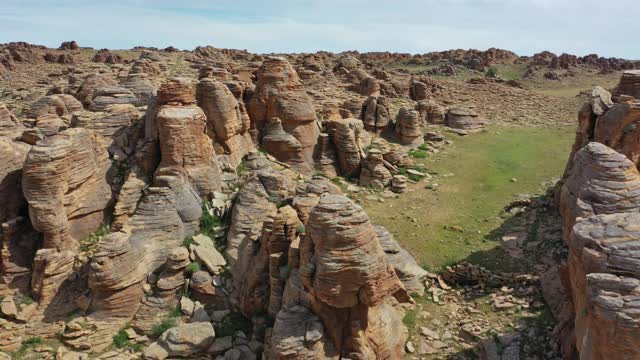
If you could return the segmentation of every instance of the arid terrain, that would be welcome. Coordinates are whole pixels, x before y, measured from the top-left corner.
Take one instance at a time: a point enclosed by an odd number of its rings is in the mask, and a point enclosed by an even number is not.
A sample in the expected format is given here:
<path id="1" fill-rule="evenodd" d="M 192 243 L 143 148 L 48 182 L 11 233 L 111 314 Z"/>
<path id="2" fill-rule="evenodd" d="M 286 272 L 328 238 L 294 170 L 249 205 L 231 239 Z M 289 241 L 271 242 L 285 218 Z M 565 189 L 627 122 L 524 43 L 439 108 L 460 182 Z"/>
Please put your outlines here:
<path id="1" fill-rule="evenodd" d="M 128 50 L 96 50 L 69 40 L 56 49 L 25 43 L 0 44 L 0 359 L 391 359 L 632 359 L 640 357 L 640 275 L 637 260 L 640 184 L 640 61 L 543 52 L 524 57 L 503 49 L 443 51 L 417 55 L 384 52 L 366 53 L 259 54 L 204 46 L 191 51 L 138 47 Z"/>

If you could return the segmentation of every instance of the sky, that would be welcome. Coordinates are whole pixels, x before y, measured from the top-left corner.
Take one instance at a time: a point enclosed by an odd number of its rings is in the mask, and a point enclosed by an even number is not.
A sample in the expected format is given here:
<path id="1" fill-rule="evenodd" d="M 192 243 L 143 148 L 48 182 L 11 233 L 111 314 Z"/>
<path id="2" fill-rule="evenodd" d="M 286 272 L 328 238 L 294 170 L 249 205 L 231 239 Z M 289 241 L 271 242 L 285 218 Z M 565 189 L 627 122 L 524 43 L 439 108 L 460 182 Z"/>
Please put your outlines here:
<path id="1" fill-rule="evenodd" d="M 80 46 L 99 48 L 125 49 L 140 45 L 163 48 L 169 46 L 189 50 L 201 45 L 248 50 L 255 53 L 310 52 L 321 50 L 336 52 L 349 50 L 418 53 L 463 48 L 486 49 L 492 47 L 504 48 L 522 55 L 530 55 L 543 50 L 580 55 L 596 53 L 602 56 L 640 59 L 640 48 L 636 42 L 640 29 L 640 8 L 634 0 L 338 0 L 94 0 L 0 0 L 0 43 L 22 41 L 56 47 L 63 41 L 76 40 Z"/>

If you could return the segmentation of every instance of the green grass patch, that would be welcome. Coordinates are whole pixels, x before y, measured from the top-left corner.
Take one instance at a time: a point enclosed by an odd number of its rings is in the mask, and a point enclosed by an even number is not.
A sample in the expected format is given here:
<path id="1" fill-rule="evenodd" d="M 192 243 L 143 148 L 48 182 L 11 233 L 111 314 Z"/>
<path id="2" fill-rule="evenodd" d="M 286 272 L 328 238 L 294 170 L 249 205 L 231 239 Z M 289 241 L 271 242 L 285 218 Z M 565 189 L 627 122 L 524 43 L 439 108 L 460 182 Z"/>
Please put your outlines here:
<path id="1" fill-rule="evenodd" d="M 137 343 L 132 343 L 129 339 L 128 335 L 125 331 L 131 327 L 128 323 L 124 328 L 119 330 L 116 335 L 113 336 L 113 345 L 117 348 L 121 349 L 126 348 L 132 349 L 135 352 L 139 352 L 144 349 L 144 345 Z"/>
<path id="2" fill-rule="evenodd" d="M 192 236 L 187 236 L 189 237 L 184 238 L 182 245 L 187 248 L 189 248 L 192 243 L 193 245 L 194 240 Z"/>
<path id="3" fill-rule="evenodd" d="M 413 158 L 422 159 L 427 158 L 428 154 L 428 152 L 424 150 L 422 150 L 418 148 L 419 149 L 413 149 L 408 152 L 408 155 Z"/>
<path id="4" fill-rule="evenodd" d="M 488 131 L 460 138 L 447 151 L 416 162 L 429 170 L 429 174 L 438 174 L 429 182 L 438 184 L 437 191 L 426 190 L 423 185 L 408 185 L 415 190 L 408 196 L 386 199 L 385 203 L 362 202 L 373 223 L 387 227 L 401 244 L 408 249 L 420 264 L 435 271 L 447 265 L 467 260 L 490 269 L 506 270 L 505 266 L 519 266 L 505 260 L 505 255 L 498 246 L 500 241 L 495 231 L 506 220 L 500 216 L 504 207 L 519 194 L 537 195 L 544 192 L 549 181 L 562 175 L 573 142 L 575 127 L 553 128 L 504 128 L 490 127 Z M 458 226 L 464 229 L 463 233 L 449 230 L 451 226 Z M 406 169 L 399 172 L 406 174 Z M 515 177 L 517 182 L 510 182 Z"/>

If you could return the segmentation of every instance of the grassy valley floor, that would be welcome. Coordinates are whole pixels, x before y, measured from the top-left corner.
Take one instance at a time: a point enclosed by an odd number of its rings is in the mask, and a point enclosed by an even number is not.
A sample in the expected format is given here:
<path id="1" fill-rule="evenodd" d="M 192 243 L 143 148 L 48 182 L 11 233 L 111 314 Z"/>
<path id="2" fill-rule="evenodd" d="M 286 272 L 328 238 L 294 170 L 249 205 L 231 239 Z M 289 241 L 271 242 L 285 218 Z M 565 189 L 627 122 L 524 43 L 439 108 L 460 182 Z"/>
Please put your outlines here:
<path id="1" fill-rule="evenodd" d="M 433 177 L 410 186 L 411 192 L 395 198 L 384 199 L 384 203 L 373 200 L 361 199 L 362 203 L 373 222 L 387 227 L 395 236 L 397 240 L 413 254 L 420 265 L 427 269 L 437 270 L 445 266 L 465 259 L 491 269 L 509 270 L 510 264 L 499 250 L 500 234 L 496 232 L 508 215 L 502 211 L 505 205 L 518 198 L 543 193 L 553 180 L 562 175 L 574 138 L 574 128 L 565 126 L 552 128 L 490 128 L 485 132 L 462 137 L 449 133 L 446 137 L 454 142 L 438 154 L 430 156 L 426 159 L 416 159 L 417 163 L 426 167 Z"/>

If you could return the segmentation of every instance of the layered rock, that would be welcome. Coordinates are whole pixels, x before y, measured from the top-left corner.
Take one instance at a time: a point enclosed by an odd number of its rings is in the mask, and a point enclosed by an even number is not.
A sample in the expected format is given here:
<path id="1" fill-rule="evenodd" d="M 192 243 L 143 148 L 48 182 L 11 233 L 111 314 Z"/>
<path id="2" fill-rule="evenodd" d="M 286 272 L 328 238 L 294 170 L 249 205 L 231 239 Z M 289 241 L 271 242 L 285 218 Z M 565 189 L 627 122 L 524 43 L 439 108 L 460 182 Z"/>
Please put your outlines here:
<path id="1" fill-rule="evenodd" d="M 0 137 L 5 137 L 11 140 L 15 140 L 21 136 L 23 129 L 23 127 L 5 105 L 0 103 Z"/>
<path id="2" fill-rule="evenodd" d="M 451 128 L 456 129 L 463 130 L 467 132 L 477 132 L 482 130 L 487 123 L 487 121 L 479 116 L 478 114 L 470 110 L 461 108 L 453 108 L 448 110 L 446 116 L 445 125 Z"/>
<path id="3" fill-rule="evenodd" d="M 381 190 L 390 185 L 392 176 L 389 170 L 385 167 L 382 152 L 377 149 L 372 149 L 367 153 L 367 157 L 363 160 L 359 180 L 359 186 L 368 186 L 378 190 Z"/>
<path id="4" fill-rule="evenodd" d="M 74 127 L 90 129 L 104 137 L 111 138 L 117 135 L 118 132 L 130 126 L 136 121 L 140 119 L 142 114 L 139 110 L 132 105 L 128 104 L 122 105 L 113 105 L 106 108 L 104 112 L 91 112 L 87 111 L 76 113 L 71 120 L 71 127 Z"/>
<path id="5" fill-rule="evenodd" d="M 325 124 L 328 133 L 331 138 L 336 150 L 337 160 L 337 167 L 341 175 L 347 177 L 354 177 L 359 176 L 361 160 L 364 156 L 364 152 L 362 151 L 365 133 L 364 126 L 361 120 L 350 118 L 334 121 L 330 121 Z"/>
<path id="6" fill-rule="evenodd" d="M 402 323 L 400 314 L 387 302 L 392 300 L 395 293 L 405 291 L 397 277 L 393 268 L 387 261 L 374 229 L 364 211 L 347 198 L 339 195 L 324 195 L 311 213 L 307 226 L 306 236 L 302 240 L 300 246 L 300 266 L 299 275 L 303 285 L 310 295 L 311 309 L 324 323 L 325 331 L 341 357 L 356 358 L 381 358 L 402 359 L 407 332 Z"/>
<path id="7" fill-rule="evenodd" d="M 640 221 L 640 215 L 636 213 L 619 213 L 615 214 L 593 216 L 576 224 L 569 239 L 569 266 L 572 296 L 575 313 L 575 332 L 577 348 L 583 358 L 595 359 L 632 358 L 640 356 L 640 352 L 636 345 L 640 339 L 640 318 L 638 314 L 638 305 L 640 298 L 640 274 L 636 265 L 640 256 L 637 249 L 640 242 L 640 230 L 637 225 Z"/>
<path id="8" fill-rule="evenodd" d="M 365 129 L 373 132 L 380 133 L 385 130 L 391 121 L 391 116 L 388 110 L 388 102 L 385 96 L 374 97 L 372 96 L 365 101 L 361 114 Z"/>
<path id="9" fill-rule="evenodd" d="M 446 112 L 444 107 L 431 100 L 423 100 L 416 103 L 415 109 L 419 114 L 419 118 L 423 125 L 432 124 L 440 124 L 444 123 L 445 119 Z"/>
<path id="10" fill-rule="evenodd" d="M 77 89 L 74 95 L 86 108 L 90 108 L 93 102 L 93 99 L 96 95 L 98 89 L 110 87 L 116 85 L 115 80 L 110 76 L 106 74 L 90 74 L 83 79 L 81 84 Z"/>
<path id="11" fill-rule="evenodd" d="M 41 98 L 32 105 L 28 115 L 31 118 L 36 119 L 44 116 L 51 115 L 63 118 L 69 121 L 73 113 L 83 110 L 82 104 L 71 95 L 61 94 L 63 95 L 51 95 Z"/>
<path id="12" fill-rule="evenodd" d="M 263 63 L 258 72 L 258 79 L 254 94 L 249 103 L 248 113 L 251 119 L 252 128 L 262 131 L 275 116 L 281 120 L 283 130 L 294 137 L 301 145 L 301 155 L 310 171 L 313 160 L 314 148 L 316 144 L 319 131 L 316 122 L 316 113 L 310 98 L 306 93 L 303 85 L 295 70 L 284 58 L 274 57 L 269 57 Z"/>
<path id="13" fill-rule="evenodd" d="M 105 111 L 109 106 L 127 104 L 138 105 L 139 101 L 134 93 L 123 87 L 104 87 L 97 89 L 89 107 L 89 110 L 94 111 Z"/>
<path id="14" fill-rule="evenodd" d="M 225 84 L 213 79 L 205 78 L 200 81 L 197 88 L 197 96 L 198 104 L 204 111 L 207 118 L 207 132 L 211 138 L 215 140 L 216 145 L 216 152 L 220 155 L 224 154 L 229 157 L 229 162 L 234 168 L 238 166 L 243 157 L 254 147 L 249 134 L 250 120 L 243 103 L 239 103 L 234 95 Z"/>
<path id="15" fill-rule="evenodd" d="M 421 123 L 418 114 L 415 110 L 409 110 L 403 107 L 399 111 L 396 118 L 395 131 L 396 138 L 399 143 L 412 147 L 417 147 L 425 142 L 422 133 Z"/>
<path id="16" fill-rule="evenodd" d="M 97 229 L 103 222 L 105 209 L 111 198 L 111 190 L 106 177 L 110 164 L 104 140 L 89 130 L 81 129 L 69 129 L 39 142 L 28 154 L 24 165 L 22 182 L 25 196 L 29 204 L 29 211 L 33 226 L 44 234 L 43 248 L 72 249 L 76 247 L 76 242 Z"/>
<path id="17" fill-rule="evenodd" d="M 0 294 L 6 295 L 16 290 L 26 291 L 29 285 L 30 271 L 37 244 L 37 239 L 33 239 L 30 229 L 30 225 L 26 213 L 27 204 L 22 193 L 21 183 L 23 165 L 30 147 L 24 143 L 10 141 L 0 136 L 0 203 L 4 204 L 0 208 L 0 240 L 2 240 L 2 247 L 0 251 L 0 261 L 1 269 Z"/>
<path id="18" fill-rule="evenodd" d="M 640 100 L 640 70 L 630 70 L 628 71 L 624 71 L 622 75 L 619 83 L 615 90 L 616 97 L 617 96 L 625 95 L 630 96 Z"/>

